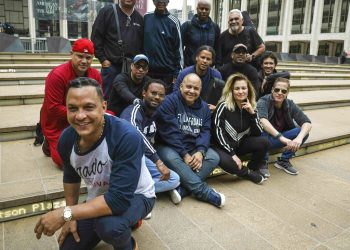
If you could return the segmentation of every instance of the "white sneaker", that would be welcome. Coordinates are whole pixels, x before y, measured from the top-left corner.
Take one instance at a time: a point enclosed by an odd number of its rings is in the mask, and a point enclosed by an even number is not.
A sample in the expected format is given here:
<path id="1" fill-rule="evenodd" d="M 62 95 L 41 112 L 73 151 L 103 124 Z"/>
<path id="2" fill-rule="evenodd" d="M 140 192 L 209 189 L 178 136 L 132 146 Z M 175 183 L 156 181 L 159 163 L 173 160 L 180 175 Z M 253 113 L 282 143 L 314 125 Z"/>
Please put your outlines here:
<path id="1" fill-rule="evenodd" d="M 172 189 L 174 190 L 170 190 L 169 192 L 171 200 L 175 205 L 180 203 L 182 199 L 181 200 L 181 195 L 179 193 L 176 189 Z"/>
<path id="2" fill-rule="evenodd" d="M 151 212 L 148 214 L 147 215 L 144 219 L 145 220 L 151 219 L 152 215 Z"/>

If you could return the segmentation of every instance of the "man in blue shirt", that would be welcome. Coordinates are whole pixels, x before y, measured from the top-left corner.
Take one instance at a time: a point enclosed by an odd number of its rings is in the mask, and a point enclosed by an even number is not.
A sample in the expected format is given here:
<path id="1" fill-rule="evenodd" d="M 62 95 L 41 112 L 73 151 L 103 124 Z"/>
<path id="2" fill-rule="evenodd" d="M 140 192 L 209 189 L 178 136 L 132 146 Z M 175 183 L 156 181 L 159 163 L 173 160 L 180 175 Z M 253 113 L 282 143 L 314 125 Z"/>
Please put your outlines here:
<path id="1" fill-rule="evenodd" d="M 180 177 L 181 184 L 185 191 L 191 193 L 198 199 L 209 203 L 217 207 L 222 207 L 225 202 L 225 196 L 209 187 L 205 180 L 219 162 L 219 156 L 213 149 L 209 148 L 210 140 L 211 113 L 206 103 L 200 99 L 201 84 L 201 80 L 196 74 L 192 73 L 185 77 L 180 87 L 180 90 L 168 95 L 156 111 L 155 118 L 158 130 L 156 139 L 157 145 L 157 152 L 161 158 L 169 168 L 175 171 Z"/>
<path id="2" fill-rule="evenodd" d="M 85 76 L 71 81 L 67 91 L 66 101 L 68 122 L 71 126 L 63 131 L 58 144 L 58 150 L 64 165 L 64 171 L 63 178 L 66 207 L 57 209 L 41 216 L 35 228 L 36 236 L 39 240 L 43 232 L 46 236 L 52 236 L 56 231 L 63 227 L 58 239 L 61 249 L 90 249 L 97 245 L 100 239 L 110 244 L 116 249 L 137 249 L 136 241 L 131 237 L 131 227 L 151 211 L 155 201 L 154 183 L 146 167 L 143 153 L 144 149 L 142 138 L 137 130 L 127 122 L 116 117 L 105 115 L 106 103 L 103 99 L 102 90 L 96 81 Z M 87 186 L 87 199 L 85 203 L 78 204 L 81 178 Z"/>
<path id="3" fill-rule="evenodd" d="M 168 169 L 168 167 L 162 162 L 153 146 L 155 134 L 156 134 L 156 125 L 154 119 L 154 114 L 156 109 L 164 99 L 165 95 L 165 84 L 160 80 L 150 79 L 146 84 L 142 93 L 143 99 L 139 104 L 129 105 L 122 113 L 120 117 L 128 121 L 139 130 L 143 138 L 145 146 L 146 165 L 151 174 L 155 184 L 155 192 L 157 193 L 169 191 L 171 199 L 174 204 L 177 204 L 181 202 L 181 197 L 176 188 L 180 185 L 179 176 L 173 171 Z"/>

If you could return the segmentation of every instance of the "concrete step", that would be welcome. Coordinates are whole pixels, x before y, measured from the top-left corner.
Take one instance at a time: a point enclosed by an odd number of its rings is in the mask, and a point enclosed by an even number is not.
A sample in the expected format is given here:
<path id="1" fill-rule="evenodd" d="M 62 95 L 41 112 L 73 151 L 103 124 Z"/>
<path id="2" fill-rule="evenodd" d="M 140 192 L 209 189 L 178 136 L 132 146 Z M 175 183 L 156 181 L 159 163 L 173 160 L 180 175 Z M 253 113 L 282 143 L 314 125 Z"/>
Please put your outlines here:
<path id="1" fill-rule="evenodd" d="M 296 91 L 302 91 L 319 90 L 348 89 L 350 89 L 350 79 L 348 80 L 339 80 L 329 79 L 323 80 L 325 79 L 312 80 L 314 79 L 306 80 L 302 80 L 292 79 L 291 82 L 291 91 L 295 92 Z"/>
<path id="2" fill-rule="evenodd" d="M 44 96 L 44 88 L 45 86 L 41 84 L 42 85 L 20 85 L 4 86 L 0 86 L 0 106 L 20 105 L 35 104 L 41 104 L 43 100 Z"/>
<path id="3" fill-rule="evenodd" d="M 44 94 L 44 84 L 36 84 L 32 85 L 10 85 L 0 86 L 0 106 L 16 105 L 27 104 L 41 104 L 43 100 Z M 291 92 L 302 91 L 328 90 L 350 89 L 350 80 L 292 80 L 291 85 Z"/>
<path id="4" fill-rule="evenodd" d="M 291 75 L 291 79 L 295 79 L 306 80 L 310 79 L 314 80 L 318 80 L 318 79 L 322 80 L 326 79 L 333 80 L 333 79 L 342 80 L 340 79 L 349 80 L 350 78 L 350 73 L 333 73 L 321 72 L 315 73 L 311 72 L 293 72 Z"/>
<path id="5" fill-rule="evenodd" d="M 0 64 L 0 76 L 2 75 L 1 73 L 17 73 L 36 72 L 44 72 L 48 73 L 49 72 L 55 67 L 61 64 L 61 63 L 41 64 L 37 63 L 39 64 Z M 102 64 L 94 62 L 91 67 L 93 67 L 100 70 Z"/>
<path id="6" fill-rule="evenodd" d="M 291 99 L 296 103 L 304 110 L 319 109 L 335 107 L 350 106 L 350 89 L 341 89 L 339 90 L 322 90 L 300 91 L 295 91 L 290 92 L 289 97 Z"/>
<path id="7" fill-rule="evenodd" d="M 14 102 L 18 101 L 28 105 L 0 106 L 0 115 L 3 119 L 0 120 L 0 141 L 5 141 L 29 138 L 33 138 L 36 124 L 39 120 L 39 114 L 41 106 L 41 96 L 34 98 L 30 97 L 26 98 L 16 98 L 11 100 L 7 99 L 8 103 Z M 289 98 L 293 100 L 304 110 L 326 109 L 334 107 L 345 107 L 350 105 L 350 89 L 344 90 L 330 90 L 308 91 L 301 91 L 291 92 Z M 40 104 L 29 104 L 37 102 Z M 3 100 L 4 104 L 7 100 Z"/>

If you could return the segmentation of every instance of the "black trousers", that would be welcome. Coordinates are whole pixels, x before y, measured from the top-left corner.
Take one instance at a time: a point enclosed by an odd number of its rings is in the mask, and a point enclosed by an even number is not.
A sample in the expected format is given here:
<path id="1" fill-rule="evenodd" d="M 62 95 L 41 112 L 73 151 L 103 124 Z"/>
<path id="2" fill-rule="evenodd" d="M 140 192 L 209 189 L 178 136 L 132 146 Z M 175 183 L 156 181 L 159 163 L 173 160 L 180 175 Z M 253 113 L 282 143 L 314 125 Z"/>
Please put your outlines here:
<path id="1" fill-rule="evenodd" d="M 247 136 L 242 139 L 238 148 L 236 148 L 235 152 L 238 157 L 246 154 L 251 153 L 251 157 L 247 167 L 252 170 L 257 170 L 261 168 L 265 163 L 264 157 L 267 152 L 269 148 L 269 141 L 262 136 Z M 248 173 L 248 169 L 245 166 L 239 169 L 235 161 L 233 160 L 231 155 L 225 150 L 218 146 L 214 146 L 213 149 L 219 154 L 220 158 L 219 166 L 227 173 L 234 174 L 241 177 L 246 175 Z"/>

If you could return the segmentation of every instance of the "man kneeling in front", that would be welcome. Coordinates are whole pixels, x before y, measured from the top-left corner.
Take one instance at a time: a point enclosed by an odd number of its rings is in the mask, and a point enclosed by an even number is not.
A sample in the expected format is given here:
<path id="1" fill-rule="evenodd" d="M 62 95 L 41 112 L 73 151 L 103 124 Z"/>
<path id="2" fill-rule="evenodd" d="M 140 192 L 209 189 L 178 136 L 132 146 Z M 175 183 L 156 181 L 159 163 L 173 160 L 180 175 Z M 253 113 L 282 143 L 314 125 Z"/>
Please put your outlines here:
<path id="1" fill-rule="evenodd" d="M 64 167 L 64 173 L 63 178 L 66 207 L 57 209 L 46 214 L 41 217 L 35 227 L 36 236 L 39 240 L 42 234 L 51 236 L 62 227 L 58 240 L 61 249 L 93 249 L 101 239 L 111 245 L 116 249 L 137 249 L 137 243 L 131 235 L 131 228 L 151 211 L 155 202 L 154 182 L 145 164 L 143 139 L 137 130 L 126 121 L 105 114 L 106 103 L 103 99 L 102 91 L 98 83 L 93 79 L 82 77 L 71 81 L 68 87 L 66 100 L 68 121 L 70 125 L 61 135 L 58 145 L 58 151 L 62 159 Z M 87 186 L 87 199 L 85 203 L 78 204 L 80 184 L 82 178 Z"/>

